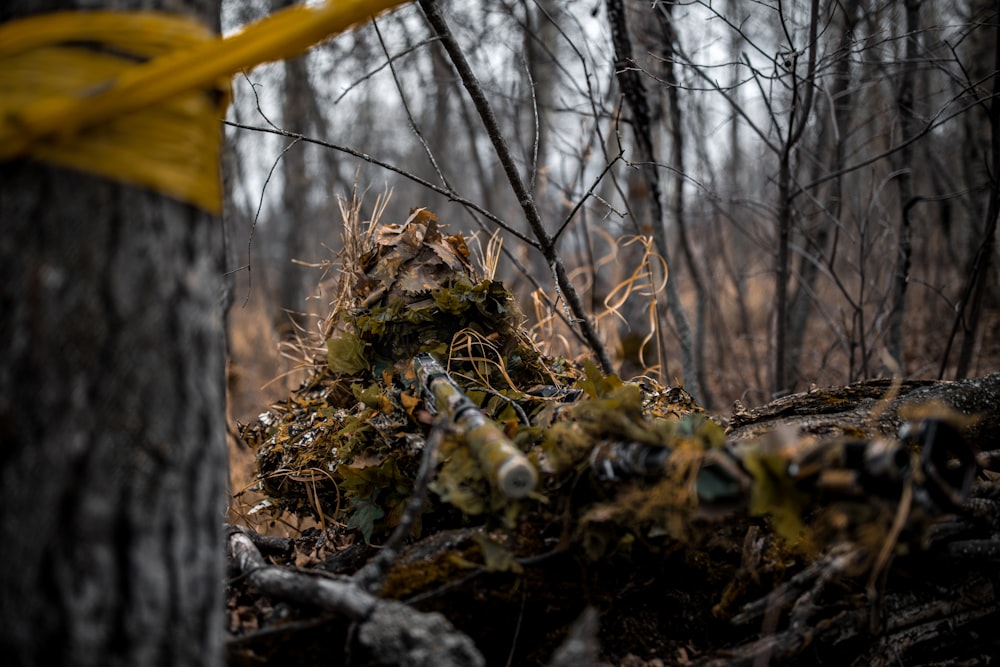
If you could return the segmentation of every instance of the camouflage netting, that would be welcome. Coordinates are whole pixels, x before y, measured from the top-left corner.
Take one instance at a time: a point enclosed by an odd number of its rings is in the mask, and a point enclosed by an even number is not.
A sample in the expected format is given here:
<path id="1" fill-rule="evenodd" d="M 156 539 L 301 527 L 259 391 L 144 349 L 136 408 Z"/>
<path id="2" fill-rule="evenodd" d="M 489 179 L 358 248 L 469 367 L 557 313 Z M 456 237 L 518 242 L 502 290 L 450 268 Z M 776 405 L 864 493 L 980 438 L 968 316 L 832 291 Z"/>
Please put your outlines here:
<path id="1" fill-rule="evenodd" d="M 989 570 L 998 558 L 997 459 L 989 450 L 997 448 L 1000 374 L 967 383 L 874 382 L 792 396 L 751 412 L 739 407 L 729 420 L 708 415 L 682 390 L 644 377 L 625 382 L 588 364 L 545 356 L 537 350 L 509 291 L 473 266 L 462 235 L 446 235 L 434 214 L 417 209 L 404 224 L 348 228 L 337 294 L 309 380 L 242 430 L 257 455 L 259 487 L 269 511 L 317 519 L 320 527 L 289 544 L 288 563 L 355 576 L 408 514 L 429 433 L 443 433 L 427 496 L 409 529 L 410 545 L 390 561 L 377 586 L 380 596 L 443 615 L 472 638 L 488 664 L 542 664 L 573 648 L 561 642 L 595 623 L 584 607 L 600 612 L 599 636 L 580 636 L 592 664 L 750 664 L 758 661 L 815 664 L 819 646 L 834 663 L 885 664 L 926 653 L 937 634 L 928 624 L 948 622 L 956 634 L 947 644 L 974 658 L 995 646 L 987 629 L 1000 614 Z M 447 422 L 414 367 L 427 352 L 537 472 L 537 485 L 525 495 L 503 494 L 467 434 Z M 233 662 L 295 664 L 289 650 L 304 654 L 299 664 L 316 664 L 309 640 L 328 656 L 331 636 L 350 644 L 344 624 L 328 619 L 317 637 L 286 627 L 261 636 L 248 632 L 245 618 L 273 626 L 280 614 L 244 591 L 230 599 L 240 638 Z"/>

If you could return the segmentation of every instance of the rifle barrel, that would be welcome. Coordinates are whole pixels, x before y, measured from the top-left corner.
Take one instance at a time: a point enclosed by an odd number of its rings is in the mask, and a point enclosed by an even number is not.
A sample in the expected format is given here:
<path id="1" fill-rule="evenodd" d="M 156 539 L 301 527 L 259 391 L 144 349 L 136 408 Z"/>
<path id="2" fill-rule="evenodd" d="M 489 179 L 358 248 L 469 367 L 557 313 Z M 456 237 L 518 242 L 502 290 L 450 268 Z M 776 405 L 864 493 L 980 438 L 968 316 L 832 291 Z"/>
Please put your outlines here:
<path id="1" fill-rule="evenodd" d="M 537 471 L 525 455 L 504 433 L 496 423 L 488 418 L 470 399 L 435 358 L 430 353 L 420 353 L 414 359 L 414 367 L 418 378 L 438 412 L 447 415 L 465 441 L 492 485 L 507 497 L 514 499 L 524 497 L 533 491 L 538 481 Z"/>

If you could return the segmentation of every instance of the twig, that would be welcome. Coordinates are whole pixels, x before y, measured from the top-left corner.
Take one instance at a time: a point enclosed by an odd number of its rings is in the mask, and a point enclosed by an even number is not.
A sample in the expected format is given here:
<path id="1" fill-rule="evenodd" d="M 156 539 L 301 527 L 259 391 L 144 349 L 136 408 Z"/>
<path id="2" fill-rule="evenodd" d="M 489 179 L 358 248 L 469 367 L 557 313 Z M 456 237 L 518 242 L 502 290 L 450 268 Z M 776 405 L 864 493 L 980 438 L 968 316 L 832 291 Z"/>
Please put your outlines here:
<path id="1" fill-rule="evenodd" d="M 594 197 L 602 201 L 595 191 L 597 187 L 616 163 L 623 160 L 623 152 L 620 148 L 618 153 L 614 158 L 607 162 L 600 174 L 596 177 L 590 187 L 574 206 L 553 236 L 555 241 L 560 237 L 588 198 Z M 608 208 L 614 210 L 612 206 L 608 205 Z M 623 218 L 625 214 L 619 213 Z"/>
<path id="2" fill-rule="evenodd" d="M 772 605 L 783 607 L 819 585 L 825 585 L 831 578 L 833 574 L 842 573 L 858 563 L 865 555 L 861 549 L 849 544 L 836 546 L 800 572 L 791 577 L 788 581 L 769 593 L 745 605 L 740 613 L 732 618 L 733 625 L 744 625 L 764 615 Z"/>
<path id="3" fill-rule="evenodd" d="M 251 529 L 227 524 L 227 530 L 240 532 L 248 538 L 258 550 L 272 554 L 287 555 L 291 554 L 294 548 L 294 539 L 290 538 L 285 538 L 277 536 L 263 535 Z"/>
<path id="4" fill-rule="evenodd" d="M 265 193 L 269 183 L 277 166 L 286 153 L 294 147 L 301 139 L 295 138 L 291 143 L 286 146 L 274 160 L 262 187 L 257 207 L 251 227 L 247 243 L 248 262 L 244 267 L 240 267 L 230 272 L 231 273 L 246 268 L 248 279 L 247 293 L 242 305 L 245 307 L 248 303 L 251 295 L 252 283 L 251 253 L 254 236 L 263 206 Z M 264 116 L 265 120 L 270 124 L 270 121 Z"/>
<path id="5" fill-rule="evenodd" d="M 377 22 L 374 17 L 371 22 L 383 52 L 386 57 L 388 66 L 411 130 L 421 145 L 431 165 L 444 187 L 449 190 L 453 190 L 438 163 L 431 148 L 422 134 L 412 113 L 395 68 Z"/>
<path id="6" fill-rule="evenodd" d="M 436 39 L 432 38 L 414 44 L 392 56 L 387 56 L 387 61 L 367 72 L 363 75 L 344 88 L 338 96 L 331 103 L 335 105 L 342 101 L 350 92 L 364 82 L 370 79 L 386 68 L 391 67 L 393 62 L 419 50 Z"/>
<path id="7" fill-rule="evenodd" d="M 398 167 L 346 146 L 335 144 L 283 129 L 249 125 L 224 119 L 223 124 L 239 129 L 274 134 L 287 137 L 342 152 L 398 174 L 459 204 L 480 214 L 505 231 L 532 247 L 538 248 L 537 242 L 509 225 L 495 215 L 469 200 L 446 188 L 434 184 Z"/>

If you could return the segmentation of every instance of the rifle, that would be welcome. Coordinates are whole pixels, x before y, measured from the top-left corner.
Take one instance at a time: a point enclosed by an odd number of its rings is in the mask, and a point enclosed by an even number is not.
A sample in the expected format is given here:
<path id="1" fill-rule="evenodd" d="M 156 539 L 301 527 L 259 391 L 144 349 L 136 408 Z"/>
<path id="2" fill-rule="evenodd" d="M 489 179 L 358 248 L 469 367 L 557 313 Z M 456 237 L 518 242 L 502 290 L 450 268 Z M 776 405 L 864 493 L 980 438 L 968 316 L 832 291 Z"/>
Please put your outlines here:
<path id="1" fill-rule="evenodd" d="M 417 377 L 422 386 L 427 404 L 435 412 L 445 414 L 465 441 L 492 485 L 507 497 L 513 499 L 524 497 L 533 491 L 538 481 L 538 473 L 525 455 L 503 432 L 496 423 L 491 420 L 475 405 L 432 354 L 423 351 L 414 357 L 413 366 Z"/>

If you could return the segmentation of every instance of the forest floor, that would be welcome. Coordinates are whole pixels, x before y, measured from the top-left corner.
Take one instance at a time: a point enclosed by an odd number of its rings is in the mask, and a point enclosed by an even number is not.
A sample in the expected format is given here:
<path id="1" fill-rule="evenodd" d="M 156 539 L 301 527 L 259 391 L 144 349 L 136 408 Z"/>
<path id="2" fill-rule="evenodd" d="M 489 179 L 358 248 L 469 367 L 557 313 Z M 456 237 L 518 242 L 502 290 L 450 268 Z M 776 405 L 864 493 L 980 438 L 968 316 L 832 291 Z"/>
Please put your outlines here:
<path id="1" fill-rule="evenodd" d="M 745 518 L 697 524 L 683 544 L 653 536 L 628 542 L 627 553 L 600 545 L 602 557 L 590 562 L 551 547 L 556 519 L 547 515 L 515 534 L 483 532 L 474 526 L 452 527 L 405 547 L 383 578 L 381 591 L 423 613 L 442 612 L 462 637 L 469 637 L 488 665 L 685 665 L 842 664 L 987 665 L 1000 650 L 993 627 L 1000 618 L 996 573 L 1000 560 L 999 475 L 983 472 L 971 500 L 982 515 L 941 522 L 925 520 L 919 540 L 911 535 L 912 525 L 896 525 L 898 495 L 860 520 L 856 503 L 816 516 L 825 533 L 850 533 L 850 538 L 799 550 L 786 548 L 776 526 Z M 331 577 L 356 577 L 378 552 L 358 541 L 356 529 L 342 525 L 331 526 L 301 514 L 251 514 L 263 496 L 250 489 L 258 482 L 256 453 L 238 438 L 239 428 L 294 392 L 307 374 L 279 352 L 280 336 L 261 306 L 234 307 L 230 315 L 229 411 L 232 500 L 230 523 L 247 528 L 271 564 L 291 573 L 321 570 Z M 311 665 L 322 655 L 332 664 L 385 664 L 352 635 L 353 627 L 309 606 L 265 595 L 244 583 L 231 589 L 230 664 Z M 779 402 L 765 406 L 764 393 L 740 382 L 749 373 L 717 373 L 712 391 L 720 408 L 710 412 L 731 425 L 747 427 L 787 417 Z M 986 335 L 977 355 L 977 371 L 1000 370 L 1000 338 Z M 927 325 L 909 343 L 911 360 L 938 346 L 942 329 Z M 582 519 L 603 527 L 602 508 L 597 506 Z M 728 406 L 740 398 L 752 416 L 733 414 Z M 1000 317 L 991 311 L 983 327 L 1000 331 Z M 887 556 L 883 544 L 904 545 L 911 539 L 914 545 Z M 751 368 L 754 359 L 730 358 L 733 368 Z M 826 403 L 843 400 L 843 394 L 821 394 Z M 927 359 L 922 377 L 932 376 L 933 360 Z M 402 640 L 420 646 L 419 637 Z M 872 389 L 887 393 L 889 384 Z M 267 543 L 260 536 L 284 541 Z"/>

